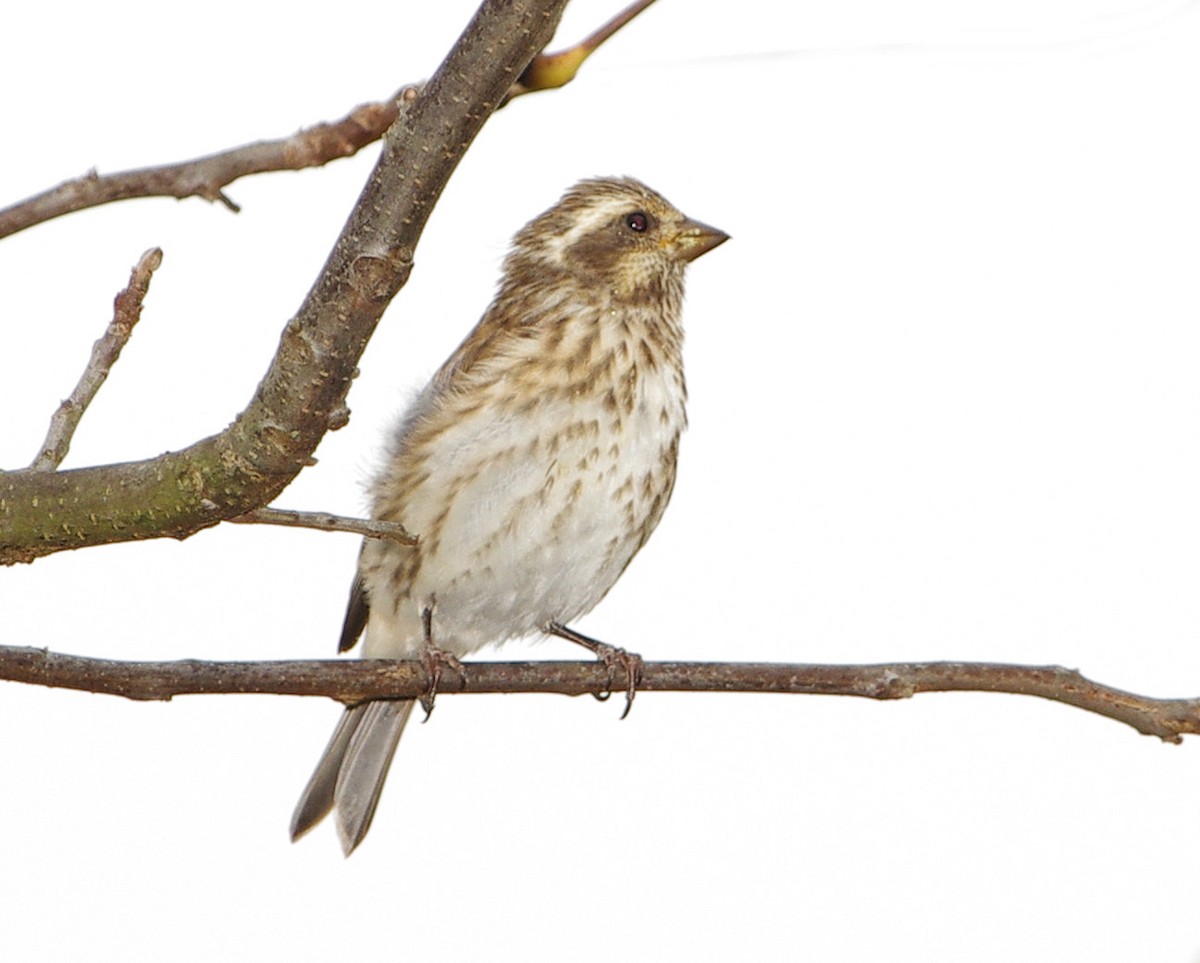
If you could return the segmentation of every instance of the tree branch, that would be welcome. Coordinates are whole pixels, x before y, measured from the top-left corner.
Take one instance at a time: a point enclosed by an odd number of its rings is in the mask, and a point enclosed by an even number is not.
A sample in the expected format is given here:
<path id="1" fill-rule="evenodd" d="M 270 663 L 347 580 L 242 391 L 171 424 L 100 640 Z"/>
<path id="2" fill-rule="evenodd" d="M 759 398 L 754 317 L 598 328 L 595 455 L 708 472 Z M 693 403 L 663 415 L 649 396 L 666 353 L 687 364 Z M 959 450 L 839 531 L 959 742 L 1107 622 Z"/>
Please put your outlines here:
<path id="1" fill-rule="evenodd" d="M 369 537 L 387 538 L 406 545 L 418 545 L 418 537 L 408 532 L 399 522 L 353 518 L 326 513 L 290 510 L 263 507 L 226 520 L 242 524 L 267 524 L 289 527 L 299 527 L 332 532 L 336 531 L 353 533 Z"/>
<path id="2" fill-rule="evenodd" d="M 345 423 L 345 401 L 358 361 L 381 315 L 410 274 L 415 248 L 431 211 L 454 169 L 489 115 L 552 34 L 566 0 L 485 0 L 449 55 L 421 91 L 409 88 L 400 95 L 398 120 L 390 127 L 380 159 L 325 265 L 295 316 L 286 324 L 277 353 L 248 406 L 225 431 L 176 452 L 145 461 L 51 473 L 28 470 L 0 473 L 0 565 L 24 562 L 65 549 L 162 536 L 181 538 L 270 502 L 306 466 L 325 431 Z"/>
<path id="3" fill-rule="evenodd" d="M 129 283 L 114 299 L 114 315 L 101 338 L 94 343 L 89 361 L 75 388 L 54 413 L 46 436 L 30 468 L 35 471 L 51 471 L 57 468 L 65 457 L 79 422 L 118 358 L 139 319 L 152 275 L 162 263 L 162 250 L 153 248 L 144 253 L 132 270 Z"/>
<path id="4" fill-rule="evenodd" d="M 40 223 L 74 212 L 121 200 L 146 197 L 199 198 L 220 203 L 235 214 L 241 209 L 223 190 L 241 177 L 262 173 L 322 166 L 336 159 L 350 156 L 380 139 L 397 117 L 397 96 L 388 101 L 362 104 L 338 121 L 318 123 L 285 138 L 252 143 L 183 162 L 101 175 L 95 170 L 0 210 L 0 239 Z M 510 87 L 500 106 L 519 95 L 560 87 L 573 80 L 585 60 L 608 39 L 656 0 L 637 0 L 583 40 L 559 53 L 539 52 Z"/>
<path id="5" fill-rule="evenodd" d="M 1200 734 L 1200 699 L 1157 699 L 1133 694 L 1088 680 L 1075 670 L 1052 666 L 944 662 L 867 665 L 819 665 L 759 663 L 688 663 L 646 662 L 638 691 L 763 692 L 852 696 L 880 700 L 905 699 L 922 692 L 979 691 L 1028 695 L 1069 705 L 1127 724 L 1141 733 L 1179 744 L 1184 734 Z M 421 662 L 379 660 L 240 662 L 121 662 L 61 654 L 30 648 L 0 647 L 0 680 L 114 695 L 136 700 L 166 700 L 185 694 L 248 693 L 327 697 L 350 703 L 383 697 L 417 698 L 428 691 L 429 673 Z M 600 662 L 475 663 L 468 664 L 465 681 L 451 674 L 438 693 L 513 693 L 604 694 L 611 685 L 607 668 Z"/>
<path id="6" fill-rule="evenodd" d="M 579 69 L 589 56 L 612 36 L 655 2 L 655 0 L 636 0 L 602 26 L 571 47 L 555 53 L 540 53 L 534 58 L 510 91 L 506 101 L 527 93 L 561 87 L 575 79 Z"/>
<path id="7" fill-rule="evenodd" d="M 335 159 L 350 156 L 379 139 L 398 115 L 395 101 L 359 105 L 340 121 L 315 124 L 286 138 L 254 143 L 184 162 L 100 175 L 95 170 L 0 210 L 0 238 L 69 213 L 125 199 L 146 197 L 201 198 L 222 203 L 232 212 L 241 210 L 222 189 L 244 176 L 273 171 L 294 170 L 321 166 Z"/>

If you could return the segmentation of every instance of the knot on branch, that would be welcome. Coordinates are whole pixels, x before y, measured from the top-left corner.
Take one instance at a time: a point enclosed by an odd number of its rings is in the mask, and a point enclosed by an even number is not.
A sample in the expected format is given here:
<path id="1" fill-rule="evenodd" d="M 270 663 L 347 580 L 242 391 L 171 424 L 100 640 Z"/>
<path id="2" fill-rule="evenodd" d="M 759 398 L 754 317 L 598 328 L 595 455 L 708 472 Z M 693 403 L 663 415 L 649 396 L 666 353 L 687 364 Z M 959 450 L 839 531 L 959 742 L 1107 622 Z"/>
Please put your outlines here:
<path id="1" fill-rule="evenodd" d="M 412 268 L 413 250 L 405 245 L 388 252 L 385 256 L 361 255 L 355 258 L 350 269 L 350 282 L 355 292 L 369 302 L 388 301 L 407 280 Z"/>
<path id="2" fill-rule="evenodd" d="M 897 673 L 885 670 L 871 687 L 869 697 L 882 700 L 890 700 L 907 699 L 913 697 L 917 690 L 911 680 Z"/>

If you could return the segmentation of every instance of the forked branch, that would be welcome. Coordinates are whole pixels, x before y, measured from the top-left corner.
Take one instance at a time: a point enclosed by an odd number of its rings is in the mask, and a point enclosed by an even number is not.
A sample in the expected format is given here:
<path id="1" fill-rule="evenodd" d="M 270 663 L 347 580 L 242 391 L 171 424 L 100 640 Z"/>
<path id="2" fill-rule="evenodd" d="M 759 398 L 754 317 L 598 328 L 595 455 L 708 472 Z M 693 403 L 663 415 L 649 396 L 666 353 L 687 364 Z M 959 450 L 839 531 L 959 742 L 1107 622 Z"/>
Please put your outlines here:
<path id="1" fill-rule="evenodd" d="M 317 167 L 354 154 L 380 139 L 398 116 L 397 96 L 386 101 L 362 104 L 337 121 L 317 123 L 285 138 L 260 141 L 187 161 L 102 175 L 94 170 L 0 210 L 0 239 L 65 214 L 121 200 L 147 197 L 198 198 L 221 203 L 235 214 L 241 209 L 224 190 L 239 178 L 260 173 Z M 563 51 L 538 53 L 508 91 L 505 102 L 523 94 L 560 87 L 574 79 L 585 60 L 609 38 L 655 1 L 637 0 L 584 39 Z"/>
<path id="2" fill-rule="evenodd" d="M 61 550 L 152 537 L 183 537 L 269 503 L 308 463 L 324 433 L 345 423 L 347 393 L 362 353 L 382 313 L 409 276 L 416 246 L 428 217 L 456 165 L 491 112 L 552 35 L 565 0 L 486 0 L 430 81 L 419 90 L 405 90 L 375 169 L 319 276 L 285 328 L 276 354 L 248 405 L 229 427 L 184 449 L 137 462 L 56 472 L 27 470 L 0 473 L 0 565 L 24 562 Z"/>

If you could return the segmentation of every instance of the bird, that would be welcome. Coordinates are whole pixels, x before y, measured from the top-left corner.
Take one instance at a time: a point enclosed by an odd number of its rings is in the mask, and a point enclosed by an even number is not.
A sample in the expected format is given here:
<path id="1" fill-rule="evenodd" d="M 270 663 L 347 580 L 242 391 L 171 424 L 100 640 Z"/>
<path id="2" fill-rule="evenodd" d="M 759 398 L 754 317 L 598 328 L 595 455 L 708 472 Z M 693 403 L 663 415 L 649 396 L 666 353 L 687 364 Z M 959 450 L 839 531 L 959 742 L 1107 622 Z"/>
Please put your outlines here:
<path id="1" fill-rule="evenodd" d="M 729 239 L 725 232 L 685 216 L 658 193 L 630 176 L 583 179 L 513 236 L 495 296 L 479 321 L 397 421 L 368 490 L 372 518 L 400 522 L 418 537 L 416 546 L 380 538 L 364 538 L 338 648 L 349 651 L 364 632 L 363 658 L 432 660 L 435 671 L 487 645 L 530 636 L 561 635 L 627 667 L 632 695 L 635 657 L 568 628 L 606 595 L 659 523 L 674 488 L 680 437 L 687 424 L 681 319 L 686 265 Z M 347 707 L 294 811 L 290 829 L 294 842 L 334 810 L 343 853 L 348 857 L 367 835 L 396 747 L 415 702 L 410 699 L 377 699 Z"/>

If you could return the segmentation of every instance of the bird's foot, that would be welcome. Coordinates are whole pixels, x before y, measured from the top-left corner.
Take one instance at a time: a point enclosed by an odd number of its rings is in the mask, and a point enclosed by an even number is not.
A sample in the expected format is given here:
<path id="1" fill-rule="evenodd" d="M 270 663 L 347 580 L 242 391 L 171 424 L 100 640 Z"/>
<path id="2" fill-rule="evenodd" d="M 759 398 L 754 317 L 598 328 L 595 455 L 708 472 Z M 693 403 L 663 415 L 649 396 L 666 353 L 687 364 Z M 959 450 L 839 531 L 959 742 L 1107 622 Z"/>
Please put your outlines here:
<path id="1" fill-rule="evenodd" d="M 620 674 L 624 674 L 626 702 L 621 719 L 628 717 L 639 684 L 642 678 L 643 660 L 641 656 L 616 646 L 605 643 L 581 634 L 560 623 L 550 623 L 547 629 L 549 633 L 583 646 L 593 653 L 608 670 L 608 689 L 595 697 L 603 702 L 610 697 Z"/>
<path id="2" fill-rule="evenodd" d="M 467 676 L 466 668 L 456 655 L 446 650 L 427 644 L 422 650 L 420 661 L 429 678 L 428 690 L 420 697 L 420 702 L 425 712 L 423 722 L 427 722 L 433 710 L 436 696 L 445 670 L 451 670 L 460 678 L 460 686 L 465 687 Z"/>
<path id="3" fill-rule="evenodd" d="M 625 676 L 625 707 L 620 718 L 623 719 L 627 717 L 631 709 L 638 685 L 642 680 L 643 658 L 635 653 L 630 653 L 623 648 L 610 645 L 606 643 L 599 643 L 594 651 L 598 659 L 604 663 L 609 672 L 608 689 L 602 696 L 604 700 L 611 696 L 615 679 L 619 678 L 619 674 L 623 671 Z"/>

